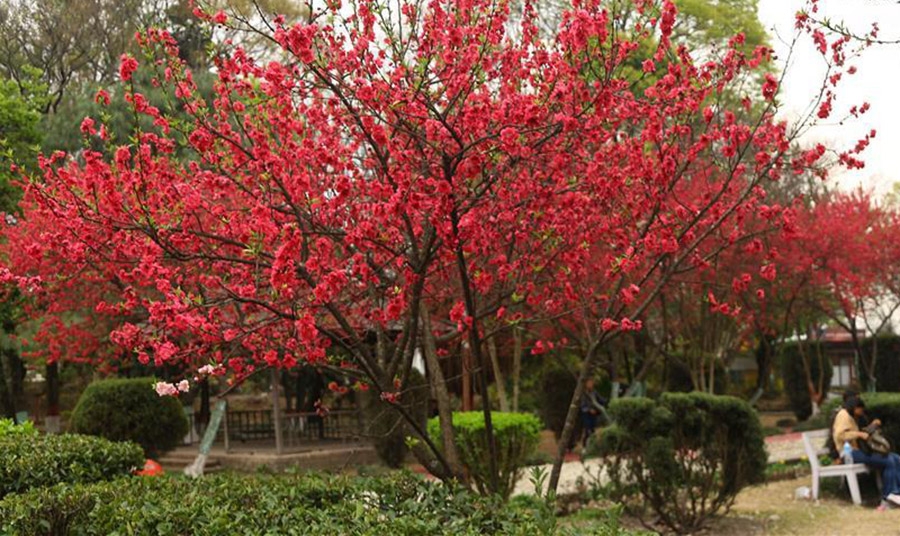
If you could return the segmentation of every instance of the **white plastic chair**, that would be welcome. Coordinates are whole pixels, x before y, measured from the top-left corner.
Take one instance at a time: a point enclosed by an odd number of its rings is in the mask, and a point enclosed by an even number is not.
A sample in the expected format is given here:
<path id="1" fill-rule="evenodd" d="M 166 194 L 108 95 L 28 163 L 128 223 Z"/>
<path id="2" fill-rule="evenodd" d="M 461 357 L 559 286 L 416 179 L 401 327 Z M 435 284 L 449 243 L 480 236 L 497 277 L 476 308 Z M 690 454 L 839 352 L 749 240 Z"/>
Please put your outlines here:
<path id="1" fill-rule="evenodd" d="M 829 452 L 824 445 L 824 441 L 831 431 L 826 429 L 808 432 L 803 432 L 802 437 L 805 451 L 812 469 L 812 498 L 817 501 L 819 494 L 819 480 L 828 477 L 845 477 L 849 488 L 854 505 L 860 505 L 862 501 L 857 476 L 862 473 L 868 473 L 870 469 L 865 464 L 839 464 L 823 466 L 819 462 L 819 456 Z"/>

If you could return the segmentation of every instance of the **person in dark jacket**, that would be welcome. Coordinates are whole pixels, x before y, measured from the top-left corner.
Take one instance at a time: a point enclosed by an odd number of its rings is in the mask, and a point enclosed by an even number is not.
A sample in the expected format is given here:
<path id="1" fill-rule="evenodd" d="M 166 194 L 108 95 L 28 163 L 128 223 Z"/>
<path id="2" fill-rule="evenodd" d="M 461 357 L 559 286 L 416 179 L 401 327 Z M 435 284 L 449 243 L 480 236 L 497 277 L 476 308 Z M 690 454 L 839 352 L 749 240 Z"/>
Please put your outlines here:
<path id="1" fill-rule="evenodd" d="M 586 446 L 588 441 L 593 435 L 596 429 L 598 417 L 603 411 L 607 403 L 606 400 L 599 396 L 596 391 L 594 379 L 587 380 L 581 399 L 580 412 L 583 434 L 582 445 Z"/>

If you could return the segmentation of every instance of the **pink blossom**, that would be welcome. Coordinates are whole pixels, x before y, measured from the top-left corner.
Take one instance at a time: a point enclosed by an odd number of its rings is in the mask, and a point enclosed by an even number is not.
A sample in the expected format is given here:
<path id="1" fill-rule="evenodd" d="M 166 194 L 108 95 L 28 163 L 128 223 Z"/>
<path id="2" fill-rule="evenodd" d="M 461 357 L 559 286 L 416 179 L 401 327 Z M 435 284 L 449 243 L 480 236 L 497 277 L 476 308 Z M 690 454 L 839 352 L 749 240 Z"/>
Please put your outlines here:
<path id="1" fill-rule="evenodd" d="M 157 382 L 154 386 L 156 393 L 160 396 L 177 396 L 179 391 L 177 387 L 173 384 L 166 382 Z"/>
<path id="2" fill-rule="evenodd" d="M 123 81 L 127 81 L 131 80 L 133 74 L 136 70 L 138 66 L 138 62 L 132 57 L 126 54 L 122 54 L 120 61 L 120 68 L 119 72 L 121 77 Z"/>

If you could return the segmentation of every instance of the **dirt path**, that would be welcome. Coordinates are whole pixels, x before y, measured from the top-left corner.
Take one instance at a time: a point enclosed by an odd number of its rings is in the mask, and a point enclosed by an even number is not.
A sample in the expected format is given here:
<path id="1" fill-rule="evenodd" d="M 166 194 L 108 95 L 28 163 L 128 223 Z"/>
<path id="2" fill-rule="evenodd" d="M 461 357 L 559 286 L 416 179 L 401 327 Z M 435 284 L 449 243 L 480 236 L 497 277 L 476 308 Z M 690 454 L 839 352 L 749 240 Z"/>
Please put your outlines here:
<path id="1" fill-rule="evenodd" d="M 797 487 L 810 485 L 809 476 L 797 479 L 783 481 L 747 489 L 739 495 L 730 515 L 717 530 L 713 529 L 711 533 L 732 536 L 745 534 L 823 536 L 900 536 L 900 509 L 877 511 L 872 505 L 856 507 L 847 499 L 832 492 L 827 494 L 817 503 L 807 500 L 794 500 L 794 492 Z"/>

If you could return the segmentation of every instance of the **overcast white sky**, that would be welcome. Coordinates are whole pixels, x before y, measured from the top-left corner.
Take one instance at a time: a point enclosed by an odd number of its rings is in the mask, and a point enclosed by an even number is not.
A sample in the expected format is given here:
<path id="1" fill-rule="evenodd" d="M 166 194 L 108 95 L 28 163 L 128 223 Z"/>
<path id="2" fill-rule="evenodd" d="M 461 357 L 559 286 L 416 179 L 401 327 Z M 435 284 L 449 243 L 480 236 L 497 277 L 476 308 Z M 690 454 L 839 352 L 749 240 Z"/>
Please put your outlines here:
<path id="1" fill-rule="evenodd" d="M 871 110 L 860 119 L 849 125 L 824 125 L 811 132 L 804 141 L 811 142 L 825 141 L 841 147 L 851 145 L 871 128 L 877 129 L 877 135 L 863 155 L 866 165 L 865 169 L 846 172 L 835 178 L 844 189 L 861 186 L 878 194 L 890 191 L 893 182 L 900 182 L 900 45 L 873 46 L 853 63 L 858 69 L 857 74 L 843 81 L 839 89 L 835 110 L 845 110 L 847 103 L 870 102 Z M 895 0 L 821 0 L 820 13 L 835 21 L 841 21 L 856 33 L 863 34 L 870 30 L 872 22 L 879 22 L 882 40 L 900 39 L 900 4 Z M 820 87 L 824 65 L 821 57 L 807 38 L 795 51 L 780 96 L 787 118 L 804 110 Z M 805 5 L 804 0 L 759 0 L 759 18 L 773 37 L 772 44 L 777 56 L 783 61 L 787 57 L 788 46 L 793 36 L 794 14 Z"/>

